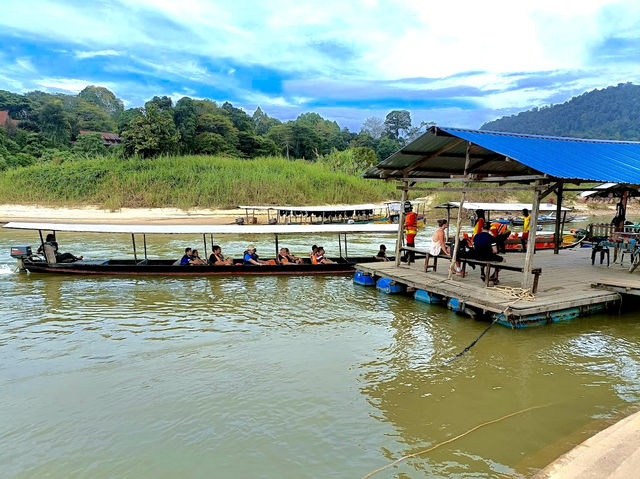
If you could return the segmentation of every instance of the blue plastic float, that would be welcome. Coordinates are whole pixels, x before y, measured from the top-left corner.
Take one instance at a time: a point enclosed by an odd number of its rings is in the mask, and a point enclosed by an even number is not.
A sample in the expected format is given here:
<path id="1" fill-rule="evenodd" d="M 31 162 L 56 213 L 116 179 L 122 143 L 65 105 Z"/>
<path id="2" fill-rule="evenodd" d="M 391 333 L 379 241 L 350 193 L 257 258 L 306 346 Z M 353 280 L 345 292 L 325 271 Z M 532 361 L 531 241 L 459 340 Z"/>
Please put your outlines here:
<path id="1" fill-rule="evenodd" d="M 439 303 L 443 300 L 441 297 L 425 290 L 417 289 L 414 294 L 414 298 L 419 301 L 431 304 Z"/>
<path id="2" fill-rule="evenodd" d="M 354 283 L 364 286 L 373 286 L 376 284 L 375 280 L 370 274 L 360 271 L 356 271 L 356 272 L 353 279 Z"/>
<path id="3" fill-rule="evenodd" d="M 393 280 L 389 278 L 382 278 L 377 281 L 376 285 L 377 289 L 384 293 L 388 294 L 392 294 L 399 293 L 403 292 L 405 289 L 404 285 L 397 283 Z"/>

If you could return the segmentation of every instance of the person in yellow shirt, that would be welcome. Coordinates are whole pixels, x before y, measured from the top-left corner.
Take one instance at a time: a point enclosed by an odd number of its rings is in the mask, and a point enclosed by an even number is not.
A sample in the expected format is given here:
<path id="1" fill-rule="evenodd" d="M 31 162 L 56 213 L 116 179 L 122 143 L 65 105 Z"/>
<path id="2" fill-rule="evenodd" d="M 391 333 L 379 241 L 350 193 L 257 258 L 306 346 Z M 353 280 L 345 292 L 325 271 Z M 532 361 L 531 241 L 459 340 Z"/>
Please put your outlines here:
<path id="1" fill-rule="evenodd" d="M 526 252 L 529 234 L 530 220 L 530 215 L 528 209 L 524 208 L 522 212 L 524 220 L 522 238 L 521 236 L 522 250 Z"/>

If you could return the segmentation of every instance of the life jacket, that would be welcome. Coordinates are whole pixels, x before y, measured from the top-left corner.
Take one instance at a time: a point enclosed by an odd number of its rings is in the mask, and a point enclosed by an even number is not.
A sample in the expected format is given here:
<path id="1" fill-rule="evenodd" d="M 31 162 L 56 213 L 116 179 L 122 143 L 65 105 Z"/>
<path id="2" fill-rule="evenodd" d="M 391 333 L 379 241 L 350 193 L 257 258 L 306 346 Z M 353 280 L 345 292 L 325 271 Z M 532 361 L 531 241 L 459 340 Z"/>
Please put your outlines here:
<path id="1" fill-rule="evenodd" d="M 524 216 L 523 231 L 524 232 L 529 232 L 530 222 L 530 215 L 525 217 Z"/>
<path id="2" fill-rule="evenodd" d="M 472 237 L 473 236 L 474 236 L 481 232 L 483 230 L 484 224 L 484 219 L 479 217 L 474 226 Z"/>
<path id="3" fill-rule="evenodd" d="M 409 235 L 413 235 L 417 234 L 417 215 L 414 211 L 407 213 L 404 223 L 404 230 L 405 234 Z"/>
<path id="4" fill-rule="evenodd" d="M 492 222 L 491 225 L 491 229 L 495 229 L 496 233 L 496 235 L 500 235 L 505 234 L 509 232 L 508 226 L 506 224 L 498 222 Z"/>
<path id="5" fill-rule="evenodd" d="M 311 260 L 312 264 L 318 264 L 318 258 L 316 253 L 312 253 L 311 256 Z"/>
<path id="6" fill-rule="evenodd" d="M 288 263 L 290 262 L 287 256 L 279 255 L 278 254 L 278 258 L 281 263 Z"/>

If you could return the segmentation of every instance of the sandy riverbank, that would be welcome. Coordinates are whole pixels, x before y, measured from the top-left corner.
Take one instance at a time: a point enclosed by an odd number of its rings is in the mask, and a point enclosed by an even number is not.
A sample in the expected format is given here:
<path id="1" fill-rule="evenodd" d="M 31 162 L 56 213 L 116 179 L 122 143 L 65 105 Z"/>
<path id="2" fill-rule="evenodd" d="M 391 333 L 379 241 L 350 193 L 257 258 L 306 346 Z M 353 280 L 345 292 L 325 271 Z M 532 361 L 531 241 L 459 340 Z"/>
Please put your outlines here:
<path id="1" fill-rule="evenodd" d="M 11 205 L 5 204 L 0 206 L 0 222 L 5 223 L 11 221 L 37 221 L 79 223 L 104 223 L 127 224 L 153 223 L 160 224 L 226 224 L 233 223 L 236 217 L 243 216 L 244 211 L 237 209 L 226 210 L 204 209 L 194 209 L 186 211 L 176 208 L 123 208 L 116 211 L 112 211 L 94 206 L 90 206 L 79 208 L 64 207 L 58 208 L 29 205 Z"/>

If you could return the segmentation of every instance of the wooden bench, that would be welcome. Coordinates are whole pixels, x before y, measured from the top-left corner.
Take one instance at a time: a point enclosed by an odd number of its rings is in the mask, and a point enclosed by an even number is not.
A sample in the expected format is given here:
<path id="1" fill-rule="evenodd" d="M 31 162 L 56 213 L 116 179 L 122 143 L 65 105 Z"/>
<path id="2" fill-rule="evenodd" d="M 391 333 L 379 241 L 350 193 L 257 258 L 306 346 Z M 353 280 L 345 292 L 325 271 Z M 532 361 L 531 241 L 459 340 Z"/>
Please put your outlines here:
<path id="1" fill-rule="evenodd" d="M 410 265 L 413 259 L 414 260 L 416 257 L 421 258 L 428 256 L 428 252 L 414 247 L 402 246 L 400 249 L 400 255 L 402 255 L 402 252 L 413 252 L 414 254 L 413 258 L 409 257 L 409 254 L 407 260 L 408 258 L 407 264 Z"/>
<path id="2" fill-rule="evenodd" d="M 497 272 L 501 270 L 524 272 L 524 266 L 518 266 L 509 265 L 499 262 L 480 260 L 469 258 L 460 258 L 460 262 L 462 263 L 462 273 L 464 278 L 466 271 L 466 267 L 467 263 L 471 265 L 477 265 L 485 268 L 485 285 L 488 286 L 491 279 L 491 267 Z M 531 272 L 534 276 L 534 279 L 532 289 L 532 293 L 536 294 L 540 275 L 542 272 L 542 268 L 532 268 Z"/>

